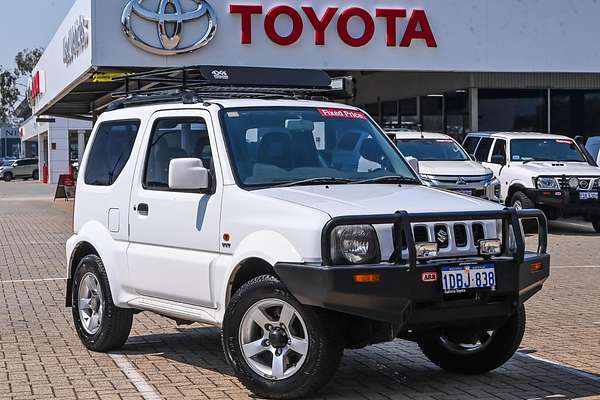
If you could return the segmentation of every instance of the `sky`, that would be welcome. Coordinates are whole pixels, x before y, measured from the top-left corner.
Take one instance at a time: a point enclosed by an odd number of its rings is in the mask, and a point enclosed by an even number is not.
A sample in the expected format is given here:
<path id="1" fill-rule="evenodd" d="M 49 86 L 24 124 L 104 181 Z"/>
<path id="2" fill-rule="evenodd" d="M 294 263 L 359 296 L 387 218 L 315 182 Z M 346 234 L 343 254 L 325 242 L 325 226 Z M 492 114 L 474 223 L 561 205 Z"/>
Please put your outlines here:
<path id="1" fill-rule="evenodd" d="M 0 26 L 0 65 L 12 69 L 14 65 L 14 58 L 17 52 L 25 48 L 45 47 L 49 43 L 60 24 L 72 6 L 75 0 L 20 0 L 11 2 L 9 7 L 4 9 L 4 17 Z"/>

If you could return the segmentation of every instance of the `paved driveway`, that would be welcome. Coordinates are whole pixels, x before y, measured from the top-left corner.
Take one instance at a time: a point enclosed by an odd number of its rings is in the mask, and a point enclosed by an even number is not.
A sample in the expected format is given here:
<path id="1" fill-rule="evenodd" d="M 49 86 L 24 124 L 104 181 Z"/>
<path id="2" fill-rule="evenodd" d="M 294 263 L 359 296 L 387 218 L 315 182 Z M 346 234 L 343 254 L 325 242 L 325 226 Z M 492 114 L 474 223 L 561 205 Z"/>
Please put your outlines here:
<path id="1" fill-rule="evenodd" d="M 248 398 L 248 394 L 233 376 L 222 355 L 218 330 L 197 324 L 179 327 L 171 320 L 148 313 L 137 314 L 130 339 L 120 352 L 108 355 L 88 352 L 80 343 L 72 327 L 70 310 L 64 307 L 64 243 L 71 230 L 71 213 L 62 201 L 54 204 L 36 193 L 44 191 L 34 186 L 25 187 L 36 195 L 21 196 L 17 189 L 8 196 L 0 184 L 0 231 L 0 399 L 90 398 L 113 399 L 143 398 L 148 399 L 210 399 Z M 319 394 L 322 399 L 530 399 L 600 398 L 600 238 L 582 221 L 552 223 L 550 242 L 554 268 L 543 292 L 528 304 L 528 328 L 520 353 L 502 368 L 482 376 L 463 376 L 443 372 L 425 359 L 414 344 L 400 340 L 345 353 L 342 365 L 334 380 Z"/>

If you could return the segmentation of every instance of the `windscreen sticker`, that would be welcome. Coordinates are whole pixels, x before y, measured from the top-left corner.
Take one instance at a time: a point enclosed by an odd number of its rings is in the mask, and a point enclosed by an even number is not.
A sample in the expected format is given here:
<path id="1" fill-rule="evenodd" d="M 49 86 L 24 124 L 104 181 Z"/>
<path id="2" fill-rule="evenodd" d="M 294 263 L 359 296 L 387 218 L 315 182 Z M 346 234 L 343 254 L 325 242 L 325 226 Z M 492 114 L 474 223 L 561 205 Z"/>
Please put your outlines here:
<path id="1" fill-rule="evenodd" d="M 338 109 L 329 109 L 319 108 L 318 111 L 322 117 L 333 118 L 359 119 L 365 120 L 368 118 L 364 113 L 357 111 Z"/>
<path id="2" fill-rule="evenodd" d="M 437 139 L 436 142 L 445 143 L 453 143 L 453 141 L 449 139 Z"/>
<path id="3" fill-rule="evenodd" d="M 569 145 L 573 144 L 573 142 L 569 140 L 561 139 L 556 139 L 555 141 L 556 143 L 565 144 L 569 144 Z"/>

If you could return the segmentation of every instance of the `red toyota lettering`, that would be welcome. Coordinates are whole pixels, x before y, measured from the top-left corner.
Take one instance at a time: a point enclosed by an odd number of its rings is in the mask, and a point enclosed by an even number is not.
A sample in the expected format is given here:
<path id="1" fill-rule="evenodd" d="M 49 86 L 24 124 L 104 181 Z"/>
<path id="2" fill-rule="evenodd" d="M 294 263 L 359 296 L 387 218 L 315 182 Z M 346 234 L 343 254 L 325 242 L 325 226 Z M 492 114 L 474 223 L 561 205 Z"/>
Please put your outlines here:
<path id="1" fill-rule="evenodd" d="M 303 31 L 303 22 L 301 16 L 296 10 L 289 6 L 283 5 L 272 8 L 266 15 L 264 23 L 265 31 L 267 35 L 273 42 L 282 46 L 288 46 L 298 41 Z M 277 18 L 282 15 L 286 15 L 291 19 L 292 25 L 292 31 L 287 36 L 283 36 L 278 33 L 275 25 Z"/>
<path id="2" fill-rule="evenodd" d="M 414 39 L 424 39 L 428 47 L 438 47 L 432 31 L 425 12 L 425 10 L 413 10 L 404 35 L 400 44 L 401 47 L 409 47 Z M 420 30 L 416 30 L 419 28 L 420 26 Z"/>
<path id="3" fill-rule="evenodd" d="M 352 47 L 361 47 L 369 43 L 373 37 L 375 32 L 375 24 L 370 14 L 364 9 L 356 7 L 353 7 L 343 11 L 338 20 L 337 27 L 338 33 L 343 42 Z M 354 38 L 348 31 L 348 22 L 354 17 L 359 17 L 363 22 L 364 26 L 364 30 L 361 36 Z"/>
<path id="4" fill-rule="evenodd" d="M 262 14 L 263 10 L 261 5 L 235 5 L 231 4 L 230 7 L 230 14 L 240 14 L 241 18 L 241 44 L 252 44 L 252 15 L 258 14 Z"/>
<path id="5" fill-rule="evenodd" d="M 376 17 L 385 18 L 386 20 L 386 43 L 388 47 L 395 47 L 397 39 L 397 19 L 404 18 L 407 16 L 406 9 L 382 9 L 378 8 L 376 11 Z"/>
<path id="6" fill-rule="evenodd" d="M 333 19 L 338 10 L 338 7 L 329 7 L 321 18 L 318 17 L 315 11 L 312 7 L 307 6 L 303 6 L 302 8 L 314 29 L 315 31 L 315 45 L 325 45 L 325 32 L 328 27 Z"/>

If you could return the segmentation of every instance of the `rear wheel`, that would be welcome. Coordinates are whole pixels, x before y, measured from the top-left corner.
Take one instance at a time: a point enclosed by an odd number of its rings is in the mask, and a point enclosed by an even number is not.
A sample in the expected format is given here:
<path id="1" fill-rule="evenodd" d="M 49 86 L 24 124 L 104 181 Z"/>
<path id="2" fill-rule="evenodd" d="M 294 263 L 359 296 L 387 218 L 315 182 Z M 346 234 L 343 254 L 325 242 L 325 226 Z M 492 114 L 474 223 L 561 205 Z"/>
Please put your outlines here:
<path id="1" fill-rule="evenodd" d="M 600 233 L 600 218 L 593 220 L 592 222 L 594 230 L 598 233 Z"/>
<path id="2" fill-rule="evenodd" d="M 13 179 L 13 174 L 11 172 L 8 172 L 4 173 L 3 177 L 4 181 L 9 182 Z"/>
<path id="3" fill-rule="evenodd" d="M 235 294 L 228 305 L 224 320 L 222 341 L 227 360 L 242 383 L 257 396 L 278 399 L 292 399 L 306 396 L 315 392 L 329 381 L 337 369 L 343 352 L 343 343 L 331 319 L 319 314 L 314 308 L 302 306 L 276 277 L 265 275 L 256 278 L 243 285 Z"/>
<path id="4" fill-rule="evenodd" d="M 32 179 L 34 180 L 38 180 L 39 178 L 39 172 L 40 171 L 36 170 L 34 171 L 33 171 L 32 175 Z"/>
<path id="5" fill-rule="evenodd" d="M 125 343 L 130 333 L 133 316 L 132 310 L 115 307 L 113 302 L 107 275 L 101 259 L 95 255 L 88 255 L 82 259 L 73 277 L 72 298 L 72 313 L 77 332 L 84 345 L 89 349 L 94 351 L 103 352 L 119 348 Z"/>
<path id="6" fill-rule="evenodd" d="M 495 330 L 446 330 L 423 338 L 418 341 L 419 346 L 427 358 L 435 364 L 448 371 L 453 372 L 471 374 L 481 374 L 495 369 L 501 366 L 509 360 L 517 350 L 522 340 L 524 334 L 526 321 L 525 309 L 522 305 L 502 326 Z"/>

